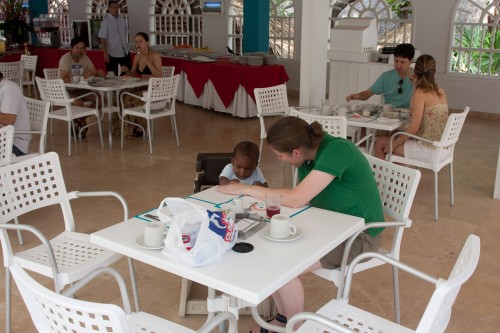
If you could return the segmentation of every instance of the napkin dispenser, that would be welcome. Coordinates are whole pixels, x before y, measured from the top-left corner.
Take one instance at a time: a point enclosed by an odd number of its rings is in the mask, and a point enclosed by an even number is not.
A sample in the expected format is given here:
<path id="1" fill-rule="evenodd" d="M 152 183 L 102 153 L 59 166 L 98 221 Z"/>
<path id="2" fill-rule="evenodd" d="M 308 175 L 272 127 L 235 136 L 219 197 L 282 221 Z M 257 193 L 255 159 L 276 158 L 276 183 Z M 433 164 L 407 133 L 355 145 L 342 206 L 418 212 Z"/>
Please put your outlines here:
<path id="1" fill-rule="evenodd" d="M 248 218 L 239 219 L 237 218 L 236 226 L 238 230 L 238 239 L 245 240 L 247 239 L 258 231 L 265 227 L 267 223 L 262 221 L 253 220 Z"/>

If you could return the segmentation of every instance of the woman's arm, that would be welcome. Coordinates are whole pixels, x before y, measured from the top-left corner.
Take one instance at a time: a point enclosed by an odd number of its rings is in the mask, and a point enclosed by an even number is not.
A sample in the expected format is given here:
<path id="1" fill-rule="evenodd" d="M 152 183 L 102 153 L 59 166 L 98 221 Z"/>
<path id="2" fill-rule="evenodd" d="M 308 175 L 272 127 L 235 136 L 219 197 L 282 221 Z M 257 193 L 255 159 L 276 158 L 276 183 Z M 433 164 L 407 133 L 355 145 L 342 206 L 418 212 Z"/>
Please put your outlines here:
<path id="1" fill-rule="evenodd" d="M 321 171 L 313 170 L 298 186 L 292 189 L 272 189 L 260 186 L 241 184 L 233 184 L 218 187 L 218 191 L 229 194 L 238 195 L 248 195 L 264 201 L 266 194 L 282 194 L 282 204 L 291 207 L 301 207 L 307 204 L 327 186 L 335 177 L 332 175 Z"/>
<path id="2" fill-rule="evenodd" d="M 127 73 L 125 74 L 134 76 L 137 75 L 137 70 L 140 56 L 142 56 L 138 52 L 134 58 L 133 64 L 131 69 L 127 68 L 129 67 L 123 66 L 121 68 L 121 72 L 123 73 Z"/>
<path id="3" fill-rule="evenodd" d="M 411 119 L 404 131 L 411 134 L 416 134 L 420 127 L 424 110 L 426 97 L 427 93 L 426 93 L 419 89 L 416 89 L 412 97 L 410 108 Z M 400 135 L 393 141 L 393 149 L 398 146 L 404 143 L 409 137 L 404 135 Z"/>

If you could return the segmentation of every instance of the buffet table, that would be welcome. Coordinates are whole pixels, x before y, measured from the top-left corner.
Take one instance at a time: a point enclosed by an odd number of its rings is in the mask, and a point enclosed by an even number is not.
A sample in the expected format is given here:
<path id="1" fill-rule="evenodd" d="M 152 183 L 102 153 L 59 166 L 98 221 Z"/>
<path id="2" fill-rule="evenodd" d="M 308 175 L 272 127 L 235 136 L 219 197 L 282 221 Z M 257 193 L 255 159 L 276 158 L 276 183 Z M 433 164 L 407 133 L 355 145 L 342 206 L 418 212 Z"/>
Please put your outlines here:
<path id="1" fill-rule="evenodd" d="M 214 62 L 197 62 L 181 58 L 167 57 L 162 57 L 162 65 L 167 66 L 175 66 L 175 74 L 181 74 L 177 99 L 187 104 L 200 106 L 204 108 L 227 113 L 240 117 L 254 117 L 257 113 L 253 89 L 273 86 L 285 83 L 289 78 L 283 65 L 257 66 L 255 67 L 230 63 L 227 59 Z"/>

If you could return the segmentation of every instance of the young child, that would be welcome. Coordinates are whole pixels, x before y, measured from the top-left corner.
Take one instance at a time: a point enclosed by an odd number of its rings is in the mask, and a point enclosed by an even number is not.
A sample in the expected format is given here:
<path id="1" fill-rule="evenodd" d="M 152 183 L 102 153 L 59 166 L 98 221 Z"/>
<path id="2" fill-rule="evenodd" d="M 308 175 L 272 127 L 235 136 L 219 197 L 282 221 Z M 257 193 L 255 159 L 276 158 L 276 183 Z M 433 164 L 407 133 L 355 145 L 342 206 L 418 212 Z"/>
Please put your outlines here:
<path id="1" fill-rule="evenodd" d="M 268 187 L 266 180 L 263 175 L 261 170 L 257 167 L 259 156 L 259 150 L 257 145 L 248 141 L 243 141 L 236 145 L 232 156 L 231 163 L 225 166 L 219 177 L 219 184 L 224 185 L 238 183 L 242 183 L 250 185 L 256 185 Z"/>

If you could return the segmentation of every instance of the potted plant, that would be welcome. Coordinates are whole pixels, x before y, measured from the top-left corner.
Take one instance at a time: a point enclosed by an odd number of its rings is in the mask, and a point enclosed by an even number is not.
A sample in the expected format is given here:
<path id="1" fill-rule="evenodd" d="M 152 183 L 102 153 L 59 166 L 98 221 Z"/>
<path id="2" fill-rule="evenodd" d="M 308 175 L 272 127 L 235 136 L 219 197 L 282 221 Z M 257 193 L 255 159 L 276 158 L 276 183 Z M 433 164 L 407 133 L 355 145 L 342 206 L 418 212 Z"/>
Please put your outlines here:
<path id="1" fill-rule="evenodd" d="M 12 48 L 19 47 L 24 43 L 29 41 L 29 33 L 34 31 L 33 26 L 29 23 L 26 22 L 28 14 L 27 9 L 22 6 L 24 0 L 2 0 L 0 3 L 0 20 L 4 21 L 0 25 L 0 30 L 3 30 L 4 37 L 5 37 Z"/>

